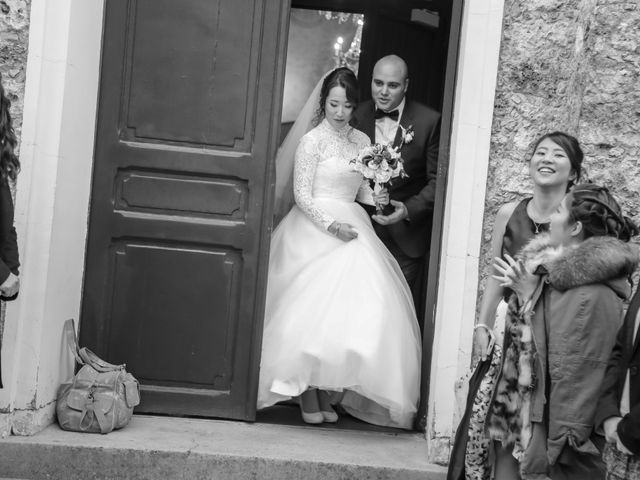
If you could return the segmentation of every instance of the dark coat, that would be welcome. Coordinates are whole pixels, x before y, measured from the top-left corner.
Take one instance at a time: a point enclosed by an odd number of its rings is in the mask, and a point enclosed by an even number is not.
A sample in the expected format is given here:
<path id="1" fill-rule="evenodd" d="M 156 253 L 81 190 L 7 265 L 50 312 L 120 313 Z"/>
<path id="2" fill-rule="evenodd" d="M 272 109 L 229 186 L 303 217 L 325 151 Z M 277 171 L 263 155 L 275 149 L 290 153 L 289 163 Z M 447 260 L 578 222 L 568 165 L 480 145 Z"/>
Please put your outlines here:
<path id="1" fill-rule="evenodd" d="M 511 345 L 505 345 L 503 366 L 488 424 L 493 439 L 501 438 L 508 444 L 519 438 L 528 446 L 520 463 L 522 478 L 535 478 L 546 475 L 553 464 L 572 454 L 564 449 L 593 454 L 597 460 L 600 454 L 592 439 L 596 418 L 596 408 L 609 357 L 622 321 L 623 300 L 631 294 L 629 279 L 638 262 L 638 250 L 633 246 L 610 237 L 593 237 L 573 247 L 555 248 L 549 244 L 547 236 L 540 236 L 532 242 L 520 253 L 529 271 L 536 271 L 542 275 L 538 290 L 532 300 L 532 309 L 522 312 L 513 296 L 511 300 L 505 336 Z"/>
<path id="2" fill-rule="evenodd" d="M 14 225 L 14 207 L 10 189 L 6 179 L 0 177 L 0 285 L 8 278 L 10 273 L 19 274 L 19 261 L 16 232 Z M 18 294 L 8 298 L 0 297 L 3 300 L 14 300 Z M 1 369 L 0 367 L 0 388 L 2 388 Z"/>
<path id="3" fill-rule="evenodd" d="M 10 189 L 6 179 L 0 177 L 0 284 L 4 282 L 8 277 L 10 273 L 17 275 L 19 274 L 19 259 L 16 232 L 14 225 L 14 207 Z"/>
<path id="4" fill-rule="evenodd" d="M 603 422 L 608 418 L 615 416 L 620 416 L 620 402 L 628 371 L 630 380 L 630 413 L 624 416 L 618 425 L 617 430 L 620 439 L 625 446 L 636 455 L 640 457 L 640 334 L 633 338 L 634 323 L 640 306 L 640 288 L 635 294 L 627 313 L 624 323 L 618 334 L 616 343 L 609 361 L 603 386 L 603 392 L 598 406 L 596 424 L 601 427 Z"/>
<path id="5" fill-rule="evenodd" d="M 405 128 L 411 126 L 415 134 L 413 140 L 402 147 L 401 154 L 408 177 L 403 179 L 394 179 L 389 188 L 390 198 L 405 203 L 409 214 L 409 219 L 384 227 L 374 222 L 375 231 L 383 241 L 390 235 L 407 257 L 418 258 L 424 256 L 429 247 L 438 167 L 438 154 L 440 127 L 440 114 L 426 106 L 407 99 L 400 123 Z M 369 136 L 372 142 L 375 142 L 375 103 L 370 100 L 359 105 L 354 116 L 353 125 Z M 398 128 L 395 145 L 399 144 L 401 132 Z"/>

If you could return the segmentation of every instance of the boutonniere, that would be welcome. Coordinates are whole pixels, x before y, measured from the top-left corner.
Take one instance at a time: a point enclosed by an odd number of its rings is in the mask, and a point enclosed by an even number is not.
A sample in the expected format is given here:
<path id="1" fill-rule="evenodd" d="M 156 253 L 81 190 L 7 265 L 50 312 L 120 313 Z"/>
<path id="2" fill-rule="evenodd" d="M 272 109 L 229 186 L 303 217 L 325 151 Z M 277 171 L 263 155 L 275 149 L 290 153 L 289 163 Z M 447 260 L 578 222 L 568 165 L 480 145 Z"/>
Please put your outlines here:
<path id="1" fill-rule="evenodd" d="M 406 128 L 401 125 L 400 124 L 401 134 L 401 142 L 402 140 L 401 146 L 412 142 L 415 134 L 414 133 L 413 127 L 414 126 L 410 125 Z"/>

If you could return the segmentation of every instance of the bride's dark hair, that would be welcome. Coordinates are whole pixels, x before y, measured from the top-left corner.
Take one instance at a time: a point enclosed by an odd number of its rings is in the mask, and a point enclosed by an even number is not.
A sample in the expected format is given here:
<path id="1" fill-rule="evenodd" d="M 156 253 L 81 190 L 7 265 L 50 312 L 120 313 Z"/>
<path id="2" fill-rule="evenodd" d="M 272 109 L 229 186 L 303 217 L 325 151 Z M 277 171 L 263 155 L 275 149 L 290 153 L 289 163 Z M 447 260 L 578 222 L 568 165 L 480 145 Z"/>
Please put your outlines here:
<path id="1" fill-rule="evenodd" d="M 332 88 L 339 86 L 345 89 L 347 100 L 353 104 L 354 109 L 359 101 L 359 94 L 358 81 L 354 72 L 350 69 L 346 67 L 340 67 L 335 69 L 326 76 L 321 87 L 319 107 L 314 120 L 314 124 L 318 124 L 325 116 L 325 105 L 328 95 Z"/>

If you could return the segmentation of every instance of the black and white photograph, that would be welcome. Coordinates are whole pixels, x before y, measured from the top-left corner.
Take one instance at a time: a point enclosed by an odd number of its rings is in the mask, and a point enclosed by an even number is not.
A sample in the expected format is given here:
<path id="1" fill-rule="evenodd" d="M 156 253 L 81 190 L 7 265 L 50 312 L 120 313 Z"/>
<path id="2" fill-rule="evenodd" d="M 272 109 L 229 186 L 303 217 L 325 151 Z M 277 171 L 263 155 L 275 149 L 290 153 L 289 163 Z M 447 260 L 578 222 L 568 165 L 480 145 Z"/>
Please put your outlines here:
<path id="1" fill-rule="evenodd" d="M 0 480 L 640 480 L 640 0 L 0 0 Z"/>

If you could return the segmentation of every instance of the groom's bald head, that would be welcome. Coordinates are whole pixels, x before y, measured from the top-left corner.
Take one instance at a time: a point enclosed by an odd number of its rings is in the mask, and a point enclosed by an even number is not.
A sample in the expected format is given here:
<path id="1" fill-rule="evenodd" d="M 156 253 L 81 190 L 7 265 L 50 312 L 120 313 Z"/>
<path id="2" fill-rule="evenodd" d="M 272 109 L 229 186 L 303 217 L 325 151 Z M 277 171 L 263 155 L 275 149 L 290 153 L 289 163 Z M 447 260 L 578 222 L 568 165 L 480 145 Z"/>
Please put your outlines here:
<path id="1" fill-rule="evenodd" d="M 372 97 L 378 108 L 385 111 L 390 111 L 395 109 L 402 101 L 407 90 L 409 81 L 408 76 L 408 68 L 406 63 L 403 59 L 396 55 L 389 55 L 382 58 L 376 62 L 373 71 L 371 88 L 372 90 Z"/>
<path id="2" fill-rule="evenodd" d="M 402 77 L 403 80 L 408 80 L 408 67 L 405 61 L 400 57 L 396 55 L 388 55 L 378 60 L 374 66 L 373 72 L 375 76 L 376 70 L 381 71 L 392 71 Z"/>

